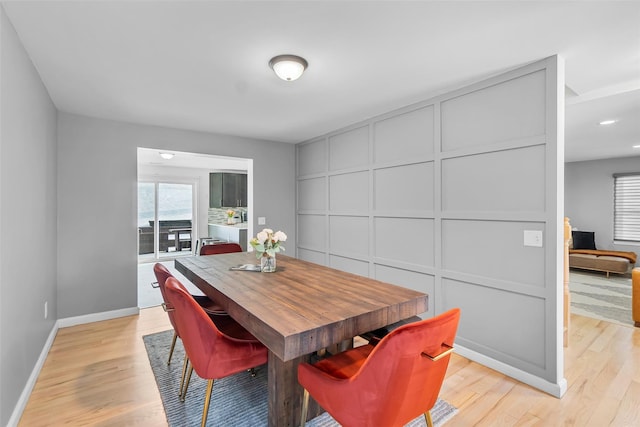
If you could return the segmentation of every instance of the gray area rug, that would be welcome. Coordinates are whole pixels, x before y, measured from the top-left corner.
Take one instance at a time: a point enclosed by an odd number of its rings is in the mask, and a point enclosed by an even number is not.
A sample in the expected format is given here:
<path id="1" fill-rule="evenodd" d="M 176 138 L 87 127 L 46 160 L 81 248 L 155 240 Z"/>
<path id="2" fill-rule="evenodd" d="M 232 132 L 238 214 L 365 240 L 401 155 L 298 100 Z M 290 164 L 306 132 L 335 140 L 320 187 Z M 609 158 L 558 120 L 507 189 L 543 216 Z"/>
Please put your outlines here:
<path id="1" fill-rule="evenodd" d="M 631 278 L 626 275 L 612 275 L 608 278 L 603 274 L 584 272 L 576 270 L 570 270 L 569 286 L 571 297 L 571 309 L 572 313 L 627 326 L 635 326 L 632 319 Z"/>
<path id="2" fill-rule="evenodd" d="M 171 427 L 200 425 L 207 382 L 193 374 L 185 402 L 180 402 L 178 394 L 184 351 L 179 339 L 170 365 L 166 364 L 173 332 L 172 330 L 144 336 L 143 338 L 153 372 L 160 392 L 168 423 Z M 227 427 L 240 426 L 267 426 L 267 365 L 256 368 L 256 377 L 251 376 L 247 371 L 214 382 L 207 424 L 213 426 L 223 426 Z M 455 415 L 457 409 L 440 398 L 431 412 L 435 426 L 440 426 Z M 306 423 L 307 427 L 339 427 L 338 423 L 326 413 L 324 413 Z M 407 426 L 416 427 L 426 426 L 423 415 L 410 422 Z"/>

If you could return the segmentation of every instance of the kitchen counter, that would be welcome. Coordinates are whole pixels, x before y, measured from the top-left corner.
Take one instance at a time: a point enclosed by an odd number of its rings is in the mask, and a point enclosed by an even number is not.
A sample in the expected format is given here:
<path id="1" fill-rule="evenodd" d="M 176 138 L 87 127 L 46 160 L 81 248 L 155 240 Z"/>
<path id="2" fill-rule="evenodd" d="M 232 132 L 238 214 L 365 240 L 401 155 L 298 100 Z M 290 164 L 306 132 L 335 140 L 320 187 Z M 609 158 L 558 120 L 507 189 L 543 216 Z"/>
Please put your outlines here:
<path id="1" fill-rule="evenodd" d="M 223 223 L 225 224 L 208 223 L 208 231 L 209 237 L 217 239 L 222 241 L 239 243 L 243 250 L 246 252 L 248 243 L 247 234 L 248 223 L 229 224 Z"/>
<path id="2" fill-rule="evenodd" d="M 248 228 L 248 224 L 247 222 L 243 222 L 243 223 L 238 222 L 238 223 L 231 225 L 233 224 L 221 223 L 209 223 L 210 226 L 227 227 L 237 229 L 246 229 Z"/>

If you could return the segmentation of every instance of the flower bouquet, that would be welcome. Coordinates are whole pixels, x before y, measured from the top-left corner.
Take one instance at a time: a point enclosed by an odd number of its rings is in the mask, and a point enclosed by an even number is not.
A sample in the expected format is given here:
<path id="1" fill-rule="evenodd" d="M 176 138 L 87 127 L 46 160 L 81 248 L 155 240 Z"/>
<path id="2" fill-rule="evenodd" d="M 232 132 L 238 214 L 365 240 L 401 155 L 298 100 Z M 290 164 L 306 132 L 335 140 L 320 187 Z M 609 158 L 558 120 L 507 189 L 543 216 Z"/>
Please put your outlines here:
<path id="1" fill-rule="evenodd" d="M 251 245 L 256 253 L 256 257 L 261 260 L 261 272 L 274 272 L 276 268 L 276 261 L 275 254 L 286 249 L 280 244 L 286 241 L 287 237 L 285 233 L 281 231 L 273 232 L 273 230 L 265 228 L 254 237 L 250 242 Z"/>

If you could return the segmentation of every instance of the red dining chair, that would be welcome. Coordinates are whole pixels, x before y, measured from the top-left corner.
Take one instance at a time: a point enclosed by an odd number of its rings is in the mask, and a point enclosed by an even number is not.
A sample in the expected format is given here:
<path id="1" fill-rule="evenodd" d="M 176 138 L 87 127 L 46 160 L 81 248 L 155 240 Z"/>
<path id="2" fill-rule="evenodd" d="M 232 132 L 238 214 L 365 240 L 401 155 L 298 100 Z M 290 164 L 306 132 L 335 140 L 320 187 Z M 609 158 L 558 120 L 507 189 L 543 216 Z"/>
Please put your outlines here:
<path id="1" fill-rule="evenodd" d="M 298 366 L 298 380 L 304 389 L 301 425 L 304 426 L 307 415 L 309 394 L 339 423 L 345 427 L 387 426 L 403 426 L 423 413 L 428 426 L 433 427 L 430 411 L 435 404 L 443 382 L 453 347 L 461 310 L 455 308 L 435 317 L 399 327 L 388 334 L 374 346 L 369 344 L 338 353 L 314 364 L 303 363 Z"/>
<path id="2" fill-rule="evenodd" d="M 177 340 L 177 338 L 181 336 L 173 315 L 173 311 L 169 308 L 169 304 L 166 295 L 165 287 L 167 279 L 174 276 L 163 264 L 157 263 L 154 266 L 154 273 L 163 298 L 163 307 L 168 316 L 174 332 L 167 362 L 168 366 L 170 364 Z M 198 304 L 201 305 L 210 317 L 215 317 L 218 322 L 230 329 L 234 329 L 233 321 L 222 308 L 205 296 L 191 295 Z M 186 374 L 189 362 L 186 354 L 185 354 L 179 390 L 179 395 L 182 399 Z"/>
<path id="3" fill-rule="evenodd" d="M 243 252 L 242 247 L 237 243 L 216 243 L 214 244 L 201 246 L 200 251 L 200 256 L 207 255 L 221 254 L 228 253 Z"/>
<path id="4" fill-rule="evenodd" d="M 222 315 L 226 316 L 228 315 L 224 309 L 206 296 L 202 295 L 192 295 L 192 297 L 210 315 Z M 167 302 L 164 285 L 168 277 L 173 277 L 172 273 L 161 263 L 156 263 L 153 270 L 157 281 L 157 285 L 160 289 L 165 306 Z M 168 312 L 171 323 L 174 329 L 174 335 L 173 337 L 167 364 L 170 364 L 176 341 L 179 336 L 176 330 L 174 323 L 172 319 L 172 315 Z"/>
<path id="5" fill-rule="evenodd" d="M 220 329 L 216 325 L 200 306 L 195 302 L 191 296 L 177 279 L 172 277 L 167 279 L 165 288 L 175 321 L 181 333 L 181 338 L 191 366 L 182 398 L 184 400 L 192 370 L 195 370 L 198 376 L 208 381 L 203 411 L 201 426 L 205 427 L 214 380 L 222 378 L 265 364 L 268 356 L 267 348 L 240 325 L 234 326 L 233 335 Z"/>

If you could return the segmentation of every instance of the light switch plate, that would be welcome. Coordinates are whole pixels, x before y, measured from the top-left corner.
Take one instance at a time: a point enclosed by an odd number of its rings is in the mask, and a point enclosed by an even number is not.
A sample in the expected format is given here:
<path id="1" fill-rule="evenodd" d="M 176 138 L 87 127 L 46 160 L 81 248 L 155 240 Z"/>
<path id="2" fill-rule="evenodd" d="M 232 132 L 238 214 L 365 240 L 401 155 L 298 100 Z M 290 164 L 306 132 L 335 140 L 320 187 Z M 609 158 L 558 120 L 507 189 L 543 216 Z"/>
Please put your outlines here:
<path id="1" fill-rule="evenodd" d="M 543 247 L 543 238 L 542 231 L 538 230 L 524 230 L 524 246 L 539 247 Z"/>
<path id="2" fill-rule="evenodd" d="M 258 217 L 258 225 L 265 225 L 266 223 L 266 217 Z"/>

